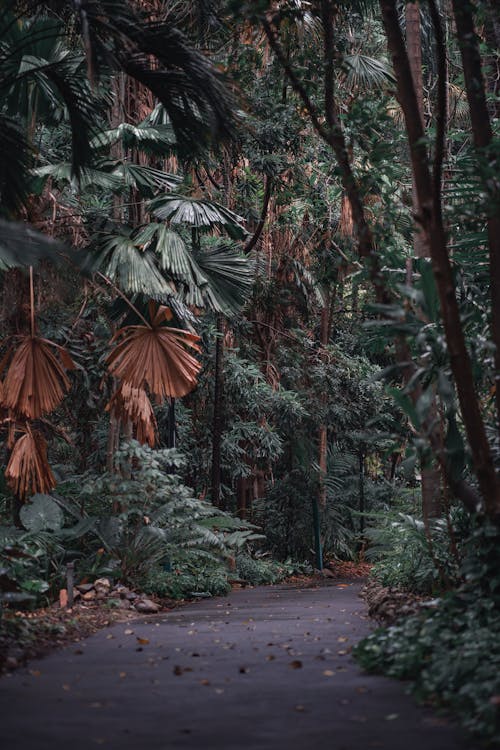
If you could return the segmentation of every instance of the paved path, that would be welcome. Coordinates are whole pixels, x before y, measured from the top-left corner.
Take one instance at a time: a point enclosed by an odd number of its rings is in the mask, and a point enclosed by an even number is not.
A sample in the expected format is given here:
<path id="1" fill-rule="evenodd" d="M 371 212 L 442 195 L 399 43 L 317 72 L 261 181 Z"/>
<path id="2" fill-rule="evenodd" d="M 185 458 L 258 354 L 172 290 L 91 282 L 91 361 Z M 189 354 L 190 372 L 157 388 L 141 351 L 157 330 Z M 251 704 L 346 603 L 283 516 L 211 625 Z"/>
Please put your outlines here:
<path id="1" fill-rule="evenodd" d="M 204 601 L 158 617 L 115 626 L 38 661 L 0 681 L 0 747 L 11 750 L 91 750 L 96 746 L 118 750 L 351 750 L 463 750 L 468 747 L 461 731 L 415 706 L 399 682 L 363 675 L 350 658 L 348 648 L 370 630 L 356 583 L 334 584 L 315 588 L 267 587 L 234 591 L 228 598 Z"/>

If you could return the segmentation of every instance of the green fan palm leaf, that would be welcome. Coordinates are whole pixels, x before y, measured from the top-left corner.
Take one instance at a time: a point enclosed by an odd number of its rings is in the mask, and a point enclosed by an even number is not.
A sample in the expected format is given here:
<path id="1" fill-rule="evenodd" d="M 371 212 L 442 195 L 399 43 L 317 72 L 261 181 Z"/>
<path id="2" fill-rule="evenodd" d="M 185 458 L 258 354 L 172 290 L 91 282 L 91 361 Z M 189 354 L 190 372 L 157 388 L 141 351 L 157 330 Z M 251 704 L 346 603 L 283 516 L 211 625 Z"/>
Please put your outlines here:
<path id="1" fill-rule="evenodd" d="M 91 270 L 100 272 L 112 281 L 124 292 L 128 294 L 142 294 L 159 299 L 170 296 L 173 292 L 169 285 L 156 266 L 154 257 L 150 252 L 141 250 L 128 235 L 113 235 L 107 237 L 104 242 L 100 243 L 100 253 L 91 265 Z"/>
<path id="2" fill-rule="evenodd" d="M 345 85 L 350 89 L 386 89 L 395 84 L 395 78 L 392 69 L 386 62 L 360 53 L 345 55 L 343 59 L 345 71 Z"/>
<path id="3" fill-rule="evenodd" d="M 64 250 L 62 243 L 58 242 L 25 224 L 21 222 L 7 221 L 0 218 L 0 271 L 5 271 L 18 267 L 34 265 L 41 260 L 49 259 L 53 261 L 60 259 Z"/>
<path id="4" fill-rule="evenodd" d="M 184 224 L 200 231 L 208 231 L 215 227 L 225 230 L 232 239 L 243 239 L 248 234 L 242 224 L 243 219 L 232 211 L 218 203 L 206 200 L 172 194 L 158 197 L 151 202 L 150 209 L 154 215 L 163 220 L 169 221 L 171 225 L 180 225 Z"/>
<path id="5" fill-rule="evenodd" d="M 254 277 L 254 270 L 253 263 L 245 256 L 238 252 L 234 246 L 226 245 L 218 245 L 209 250 L 197 252 L 195 256 L 197 265 L 208 280 L 208 284 L 201 289 L 204 300 L 204 306 L 216 312 L 220 312 L 230 316 L 238 314 L 249 298 L 252 289 Z"/>
<path id="6" fill-rule="evenodd" d="M 117 143 L 121 143 L 125 149 L 135 149 L 151 155 L 159 155 L 164 156 L 175 144 L 175 135 L 171 127 L 165 124 L 161 124 L 153 126 L 144 122 L 137 125 L 129 123 L 122 123 L 115 128 L 108 129 L 100 133 L 93 139 L 92 144 L 93 148 L 98 149 L 111 146 Z"/>

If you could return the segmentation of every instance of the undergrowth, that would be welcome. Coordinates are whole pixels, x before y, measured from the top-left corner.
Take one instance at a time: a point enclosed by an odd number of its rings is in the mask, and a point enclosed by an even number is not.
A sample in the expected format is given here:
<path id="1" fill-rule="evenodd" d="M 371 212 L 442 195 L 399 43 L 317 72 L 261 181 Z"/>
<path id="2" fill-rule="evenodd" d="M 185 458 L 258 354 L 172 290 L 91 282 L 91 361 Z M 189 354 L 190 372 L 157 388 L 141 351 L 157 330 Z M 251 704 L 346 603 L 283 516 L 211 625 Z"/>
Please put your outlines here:
<path id="1" fill-rule="evenodd" d="M 500 530 L 488 524 L 477 527 L 469 539 L 461 572 L 466 582 L 457 590 L 433 601 L 418 614 L 401 620 L 388 628 L 379 629 L 358 644 L 354 651 L 355 657 L 366 670 L 411 681 L 414 694 L 421 700 L 430 700 L 436 705 L 450 709 L 466 729 L 496 745 L 500 740 Z"/>

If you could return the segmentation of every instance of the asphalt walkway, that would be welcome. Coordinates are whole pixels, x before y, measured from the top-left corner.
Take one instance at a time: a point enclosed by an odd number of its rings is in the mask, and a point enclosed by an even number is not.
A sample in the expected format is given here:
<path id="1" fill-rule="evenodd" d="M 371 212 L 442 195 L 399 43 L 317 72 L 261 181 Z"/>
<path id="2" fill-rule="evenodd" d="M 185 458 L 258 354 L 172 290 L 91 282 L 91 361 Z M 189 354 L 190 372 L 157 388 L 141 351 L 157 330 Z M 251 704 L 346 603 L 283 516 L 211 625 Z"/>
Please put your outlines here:
<path id="1" fill-rule="evenodd" d="M 101 747 L 116 750 L 369 750 L 470 750 L 462 731 L 429 712 L 418 708 L 401 683 L 363 674 L 350 657 L 348 649 L 373 627 L 366 618 L 362 601 L 358 597 L 359 583 L 333 583 L 312 588 L 283 586 L 236 590 L 224 599 L 205 600 L 165 614 L 107 628 L 84 641 L 53 653 L 0 680 L 0 747 L 8 750 L 86 750 Z"/>

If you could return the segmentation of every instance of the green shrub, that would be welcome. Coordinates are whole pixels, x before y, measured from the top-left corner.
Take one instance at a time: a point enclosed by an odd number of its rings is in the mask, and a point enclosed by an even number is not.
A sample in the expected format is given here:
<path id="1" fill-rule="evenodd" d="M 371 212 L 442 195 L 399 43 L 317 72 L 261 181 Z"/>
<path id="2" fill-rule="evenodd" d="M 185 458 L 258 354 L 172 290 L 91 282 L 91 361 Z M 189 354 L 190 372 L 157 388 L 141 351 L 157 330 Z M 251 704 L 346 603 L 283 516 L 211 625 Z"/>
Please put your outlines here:
<path id="1" fill-rule="evenodd" d="M 284 562 L 280 562 L 266 557 L 253 556 L 247 553 L 239 553 L 236 558 L 236 569 L 239 578 L 253 585 L 262 585 L 279 583 L 293 575 L 310 575 L 312 572 L 312 567 L 307 563 L 297 563 L 288 559 Z"/>
<path id="2" fill-rule="evenodd" d="M 500 530 L 487 524 L 475 529 L 467 545 L 462 572 L 466 581 L 459 590 L 433 602 L 417 615 L 405 619 L 386 629 L 379 629 L 356 646 L 354 655 L 365 669 L 401 679 L 412 680 L 412 688 L 417 697 L 450 708 L 467 729 L 496 743 L 500 742 L 500 554 Z"/>
<path id="3" fill-rule="evenodd" d="M 190 560 L 184 559 L 182 563 L 174 564 L 171 571 L 159 568 L 153 569 L 141 582 L 141 588 L 146 593 L 174 599 L 184 599 L 199 596 L 221 596 L 227 594 L 231 588 L 228 578 L 228 569 L 223 563 L 208 559 L 198 559 L 193 555 Z"/>
<path id="4" fill-rule="evenodd" d="M 373 574 L 384 586 L 391 586 L 422 594 L 428 594 L 448 588 L 460 580 L 461 542 L 470 530 L 469 522 L 462 508 L 452 509 L 451 519 L 454 547 L 452 543 L 448 521 L 444 518 L 432 520 L 429 524 L 429 532 L 426 532 L 424 522 L 416 516 L 399 512 L 389 512 L 369 515 L 372 524 L 365 533 L 371 543 L 365 558 L 374 563 Z"/>

